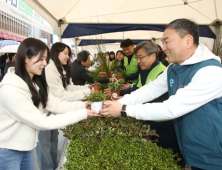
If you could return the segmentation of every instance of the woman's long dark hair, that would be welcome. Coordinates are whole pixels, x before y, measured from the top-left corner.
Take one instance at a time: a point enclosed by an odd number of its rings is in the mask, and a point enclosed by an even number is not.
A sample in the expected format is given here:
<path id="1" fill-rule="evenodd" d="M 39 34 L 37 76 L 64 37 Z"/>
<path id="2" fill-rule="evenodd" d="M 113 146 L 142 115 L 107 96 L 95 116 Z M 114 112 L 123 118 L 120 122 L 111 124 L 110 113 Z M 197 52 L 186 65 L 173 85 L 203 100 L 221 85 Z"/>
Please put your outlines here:
<path id="1" fill-rule="evenodd" d="M 158 52 L 158 59 L 157 57 L 158 61 L 164 60 L 166 56 L 164 52 L 162 50 L 161 46 L 157 44 L 157 45 L 160 50 L 160 52 Z"/>
<path id="2" fill-rule="evenodd" d="M 69 63 L 68 65 L 69 60 L 67 61 L 67 65 L 62 65 L 58 57 L 60 52 L 62 52 L 67 46 L 69 53 L 69 57 L 71 57 L 72 53 L 71 55 L 71 50 L 69 46 L 63 43 L 59 42 L 58 42 L 54 44 L 53 45 L 50 51 L 50 57 L 54 62 L 58 71 L 60 74 L 62 79 L 63 85 L 64 89 L 65 88 L 70 84 L 71 70 Z M 66 72 L 66 75 L 63 74 L 63 68 Z"/>
<path id="3" fill-rule="evenodd" d="M 33 38 L 26 38 L 20 45 L 18 49 L 16 62 L 15 67 L 15 74 L 17 75 L 24 80 L 27 84 L 32 95 L 32 100 L 37 109 L 41 101 L 43 108 L 45 108 L 47 103 L 48 97 L 48 87 L 45 76 L 45 68 L 43 71 L 41 75 L 34 75 L 33 79 L 31 79 L 26 69 L 25 65 L 25 61 L 26 57 L 29 59 L 39 54 L 39 59 L 37 62 L 43 57 L 45 51 L 47 50 L 47 56 L 49 56 L 49 50 L 46 44 L 44 43 L 40 40 Z M 34 86 L 34 82 L 39 88 L 39 93 Z"/>
<path id="4" fill-rule="evenodd" d="M 112 50 L 109 54 L 109 60 L 111 61 L 115 60 L 116 57 L 114 52 Z M 113 54 L 114 56 L 113 60 L 110 55 Z"/>

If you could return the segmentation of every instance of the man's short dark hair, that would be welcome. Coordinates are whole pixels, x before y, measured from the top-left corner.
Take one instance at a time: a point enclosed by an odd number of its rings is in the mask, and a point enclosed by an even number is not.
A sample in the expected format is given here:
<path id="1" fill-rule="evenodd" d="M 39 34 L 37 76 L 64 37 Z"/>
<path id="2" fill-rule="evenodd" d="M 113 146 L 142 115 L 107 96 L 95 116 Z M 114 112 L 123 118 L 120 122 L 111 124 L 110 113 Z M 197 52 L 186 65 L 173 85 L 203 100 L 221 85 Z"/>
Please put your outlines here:
<path id="1" fill-rule="evenodd" d="M 165 30 L 169 28 L 171 29 L 175 29 L 178 34 L 182 39 L 185 35 L 190 34 L 192 37 L 193 35 L 194 43 L 194 44 L 198 45 L 199 43 L 199 29 L 198 25 L 194 22 L 190 20 L 186 19 L 177 19 L 173 21 L 166 26 Z"/>
<path id="2" fill-rule="evenodd" d="M 123 47 L 128 47 L 132 45 L 134 45 L 132 40 L 130 39 L 125 39 L 127 40 L 123 40 L 120 45 L 121 49 Z"/>
<path id="3" fill-rule="evenodd" d="M 156 54 L 156 59 L 157 61 L 159 57 L 158 54 L 158 46 L 154 43 L 150 41 L 144 41 L 140 42 L 136 47 L 135 49 L 135 53 L 137 56 L 137 51 L 142 48 L 145 50 L 145 53 L 150 55 L 154 53 Z"/>
<path id="4" fill-rule="evenodd" d="M 85 61 L 89 58 L 88 57 L 90 54 L 88 51 L 84 50 L 80 52 L 79 52 L 77 56 L 77 60 L 80 64 L 81 62 L 82 61 L 87 62 Z"/>

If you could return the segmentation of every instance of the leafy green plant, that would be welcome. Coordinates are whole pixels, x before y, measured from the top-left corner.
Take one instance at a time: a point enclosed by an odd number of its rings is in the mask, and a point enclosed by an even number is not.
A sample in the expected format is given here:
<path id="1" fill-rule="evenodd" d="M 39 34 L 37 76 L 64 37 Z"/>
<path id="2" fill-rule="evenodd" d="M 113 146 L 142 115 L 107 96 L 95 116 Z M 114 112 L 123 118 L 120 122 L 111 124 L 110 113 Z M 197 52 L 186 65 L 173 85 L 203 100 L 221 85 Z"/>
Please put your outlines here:
<path id="1" fill-rule="evenodd" d="M 112 78 L 112 80 L 109 84 L 109 88 L 113 91 L 118 91 L 122 90 L 121 83 L 125 82 L 124 81 L 123 79 L 116 80 L 115 77 L 116 77 L 115 74 Z"/>
<path id="2" fill-rule="evenodd" d="M 110 71 L 115 73 L 120 72 L 124 71 L 121 69 L 122 64 L 121 66 L 121 63 L 120 63 L 115 59 L 112 63 L 110 70 Z"/>
<path id="3" fill-rule="evenodd" d="M 100 91 L 95 91 L 95 92 L 88 95 L 86 95 L 86 100 L 91 102 L 95 102 L 102 101 L 106 99 L 106 94 L 104 92 Z"/>
<path id="4" fill-rule="evenodd" d="M 164 170 L 181 170 L 180 166 L 176 164 L 180 160 L 175 153 L 174 155 L 171 149 L 163 149 L 159 147 L 154 143 L 146 143 L 139 141 L 135 141 L 133 138 L 129 139 L 126 137 L 114 136 L 116 137 L 106 136 L 99 142 L 90 137 L 88 140 L 83 140 L 80 138 L 71 141 L 67 148 L 67 151 L 65 155 L 67 159 L 66 163 L 64 165 L 64 169 L 69 170 L 77 169 L 79 170 L 83 170 L 87 169 L 92 170 L 99 170 L 103 169 L 110 170 L 128 170 L 135 169 Z"/>
<path id="5" fill-rule="evenodd" d="M 67 170 L 76 169 L 111 169 L 115 170 L 144 169 L 158 170 L 156 169 L 180 170 L 181 168 L 176 164 L 180 159 L 169 149 L 163 149 L 157 146 L 156 143 L 151 142 L 143 143 L 140 139 L 149 137 L 154 135 L 158 136 L 155 132 L 155 130 L 151 130 L 149 124 L 143 124 L 143 121 L 128 117 L 126 118 L 121 117 L 117 118 L 99 117 L 93 117 L 93 118 L 81 121 L 81 122 L 72 125 L 62 130 L 65 136 L 70 139 L 70 143 L 67 147 L 67 151 L 65 154 L 67 160 L 63 168 Z"/>
<path id="6" fill-rule="evenodd" d="M 124 70 L 121 72 L 120 73 L 121 76 L 124 81 L 124 83 L 128 82 L 126 80 L 126 76 L 127 78 L 128 74 L 126 70 Z"/>
<path id="7" fill-rule="evenodd" d="M 215 30 L 216 38 L 214 41 L 214 43 L 212 52 L 216 55 L 219 56 L 222 60 L 222 41 L 221 37 L 222 39 L 221 34 L 221 24 L 220 22 L 216 22 L 214 26 L 215 26 Z"/>
<path id="8" fill-rule="evenodd" d="M 100 67 L 99 67 L 101 71 L 106 72 L 107 76 L 107 77 L 111 77 L 111 71 L 110 71 L 108 63 L 106 62 L 106 58 L 104 58 L 103 54 L 100 50 L 99 55 L 101 62 Z"/>
<path id="9" fill-rule="evenodd" d="M 91 76 L 92 76 L 94 83 L 95 86 L 98 86 L 98 83 L 100 79 L 99 75 L 100 71 L 99 69 L 94 69 L 96 70 L 92 73 L 87 73 Z"/>
<path id="10" fill-rule="evenodd" d="M 91 61 L 90 67 L 91 66 L 93 66 L 95 62 Z"/>
<path id="11" fill-rule="evenodd" d="M 149 125 L 147 124 L 143 124 L 143 121 L 137 120 L 133 118 L 128 117 L 126 118 L 121 117 L 117 118 L 99 117 L 93 117 L 93 118 L 85 120 L 82 121 L 76 124 L 74 124 L 62 130 L 64 133 L 65 137 L 67 137 L 71 140 L 78 138 L 88 139 L 89 138 L 97 139 L 99 141 L 106 136 L 124 136 L 129 138 L 133 137 L 134 138 L 146 138 L 152 136 L 158 136 L 155 131 L 156 130 L 151 130 Z"/>

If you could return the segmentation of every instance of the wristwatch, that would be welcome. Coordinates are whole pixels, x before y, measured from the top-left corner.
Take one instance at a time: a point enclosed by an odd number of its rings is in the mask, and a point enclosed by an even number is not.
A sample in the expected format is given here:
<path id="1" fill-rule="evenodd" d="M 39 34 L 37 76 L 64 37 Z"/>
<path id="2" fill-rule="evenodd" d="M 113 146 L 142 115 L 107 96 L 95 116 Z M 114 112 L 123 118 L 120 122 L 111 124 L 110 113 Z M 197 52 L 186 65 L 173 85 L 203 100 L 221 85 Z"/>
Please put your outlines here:
<path id="1" fill-rule="evenodd" d="M 121 111 L 121 116 L 123 117 L 127 117 L 126 110 L 126 105 L 123 105 Z"/>

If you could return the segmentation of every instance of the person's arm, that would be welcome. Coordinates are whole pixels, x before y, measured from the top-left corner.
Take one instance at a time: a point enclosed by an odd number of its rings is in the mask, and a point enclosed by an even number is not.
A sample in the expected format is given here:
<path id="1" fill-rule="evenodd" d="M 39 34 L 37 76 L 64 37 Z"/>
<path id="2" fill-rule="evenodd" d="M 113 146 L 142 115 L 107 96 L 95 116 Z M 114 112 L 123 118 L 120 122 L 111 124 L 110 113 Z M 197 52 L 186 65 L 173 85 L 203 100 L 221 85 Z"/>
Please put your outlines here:
<path id="1" fill-rule="evenodd" d="M 88 89 L 84 89 L 73 91 L 67 91 L 63 86 L 61 78 L 59 77 L 57 73 L 50 69 L 49 68 L 48 70 L 46 66 L 46 78 L 49 87 L 49 91 L 56 97 L 58 97 L 62 99 L 63 100 L 70 101 L 74 101 L 81 100 L 85 99 L 85 95 L 88 94 L 92 93 L 91 92 L 89 88 Z"/>
<path id="2" fill-rule="evenodd" d="M 62 113 L 64 114 L 53 115 L 47 116 L 47 114 L 43 114 L 33 103 L 31 99 L 31 97 L 24 95 L 23 92 L 18 92 L 18 89 L 13 87 L 8 87 L 4 86 L 6 87 L 1 87 L 1 93 L 4 97 L 2 98 L 1 103 L 2 107 L 5 108 L 4 110 L 10 117 L 16 121 L 21 122 L 27 125 L 36 129 L 43 130 L 57 129 L 72 124 L 76 123 L 87 118 L 87 112 L 86 108 L 83 108 L 79 110 L 75 110 L 77 107 L 72 105 L 76 105 L 76 102 L 68 102 L 59 100 L 58 98 L 56 99 L 49 95 L 49 102 L 46 109 L 53 112 Z"/>
<path id="3" fill-rule="evenodd" d="M 222 90 L 221 86 L 222 82 L 222 68 L 214 66 L 209 66 L 201 69 L 196 73 L 189 84 L 183 88 L 178 89 L 175 95 L 170 96 L 168 100 L 164 101 L 163 103 L 139 104 L 134 105 L 132 104 L 127 105 L 126 110 L 128 116 L 143 120 L 164 120 L 177 118 L 190 112 L 217 98 L 220 98 L 222 95 Z M 150 95 L 148 93 L 144 92 L 146 95 Z"/>
<path id="4" fill-rule="evenodd" d="M 127 94 L 131 94 L 131 92 L 135 91 L 139 88 L 135 85 L 131 85 L 133 86 L 126 89 L 120 91 L 120 96 L 123 96 Z"/>
<path id="5" fill-rule="evenodd" d="M 109 83 L 109 79 L 107 78 L 102 78 L 98 81 L 101 83 Z"/>
<path id="6" fill-rule="evenodd" d="M 70 80 L 70 84 L 66 87 L 67 91 L 73 91 L 80 90 L 84 90 L 89 88 L 89 85 L 74 85 L 71 79 Z"/>
<path id="7" fill-rule="evenodd" d="M 121 104 L 126 104 L 133 105 L 139 103 L 143 103 L 151 101 L 160 96 L 168 91 L 167 80 L 167 70 L 165 70 L 162 74 L 157 77 L 158 78 L 148 84 L 143 86 L 130 94 L 131 95 L 125 95 L 122 99 L 118 100 Z"/>
<path id="8" fill-rule="evenodd" d="M 78 76 L 79 78 L 91 83 L 93 83 L 94 82 L 92 76 L 91 76 L 86 72 L 88 71 L 83 70 L 85 71 L 81 70 L 83 71 L 79 72 Z"/>

